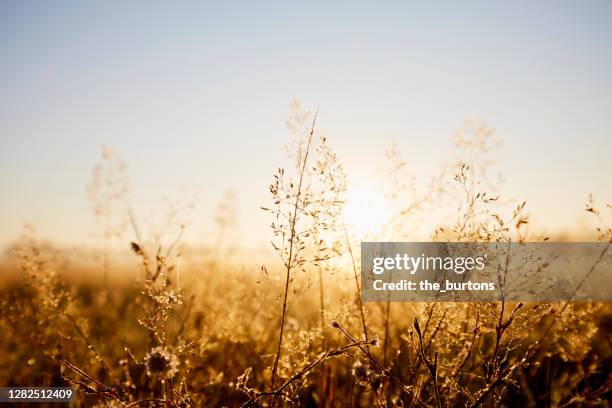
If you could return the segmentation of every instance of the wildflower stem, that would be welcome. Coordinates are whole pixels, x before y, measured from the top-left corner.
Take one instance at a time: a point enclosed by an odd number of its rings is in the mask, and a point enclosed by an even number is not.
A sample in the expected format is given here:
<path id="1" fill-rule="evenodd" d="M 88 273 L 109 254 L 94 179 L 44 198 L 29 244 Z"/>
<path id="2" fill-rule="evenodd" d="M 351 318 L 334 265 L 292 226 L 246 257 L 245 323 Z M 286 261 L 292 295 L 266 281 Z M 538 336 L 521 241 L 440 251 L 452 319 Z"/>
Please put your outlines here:
<path id="1" fill-rule="evenodd" d="M 380 371 L 382 375 L 390 379 L 397 385 L 406 393 L 414 398 L 418 405 L 424 407 L 428 406 L 414 393 L 410 387 L 406 385 L 398 378 L 394 375 L 375 357 L 371 353 L 367 347 L 371 343 L 368 341 L 365 348 L 361 345 L 357 346 L 368 358 Z M 355 340 L 339 323 L 335 322 L 336 323 L 332 326 L 337 328 L 343 335 L 347 337 L 350 341 L 355 342 Z"/>
<path id="2" fill-rule="evenodd" d="M 348 251 L 350 256 L 356 288 L 356 293 L 357 303 L 359 308 L 362 326 L 365 340 L 368 341 L 368 333 L 363 304 L 361 298 L 361 291 L 359 282 L 359 278 L 356 266 L 355 258 L 353 253 L 352 246 L 350 242 L 350 238 L 348 232 L 344 219 L 342 219 L 342 226 L 343 230 Z"/>
<path id="3" fill-rule="evenodd" d="M 286 317 L 287 301 L 289 289 L 291 271 L 293 267 L 293 254 L 296 237 L 296 226 L 300 201 L 301 191 L 307 162 L 315 126 L 318 114 L 318 109 L 314 116 L 307 140 L 306 148 L 299 175 L 299 180 L 293 208 L 293 212 L 290 218 L 290 234 L 288 258 L 286 264 L 286 271 L 282 310 L 279 337 L 276 354 L 271 375 L 271 387 L 274 388 L 276 380 L 279 361 L 281 356 L 283 336 Z"/>
<path id="4" fill-rule="evenodd" d="M 318 365 L 328 359 L 345 354 L 346 351 L 352 348 L 358 347 L 360 348 L 369 343 L 366 341 L 354 341 L 351 343 L 322 353 L 315 359 L 304 366 L 303 368 L 288 379 L 279 387 L 270 391 L 257 393 L 256 395 L 242 405 L 243 408 L 254 406 L 260 399 L 270 396 L 278 396 L 290 385 L 307 374 Z"/>

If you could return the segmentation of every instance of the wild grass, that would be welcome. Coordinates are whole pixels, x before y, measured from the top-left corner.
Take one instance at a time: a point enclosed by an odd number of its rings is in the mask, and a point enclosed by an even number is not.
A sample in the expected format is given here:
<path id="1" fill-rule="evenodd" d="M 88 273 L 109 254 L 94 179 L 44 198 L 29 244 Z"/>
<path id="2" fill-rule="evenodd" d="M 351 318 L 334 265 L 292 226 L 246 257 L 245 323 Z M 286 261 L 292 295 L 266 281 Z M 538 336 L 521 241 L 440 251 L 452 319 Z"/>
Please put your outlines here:
<path id="1" fill-rule="evenodd" d="M 568 301 L 563 303 L 391 303 L 362 303 L 359 293 L 359 257 L 343 211 L 348 183 L 341 161 L 317 126 L 317 114 L 310 115 L 296 106 L 288 124 L 295 138 L 294 167 L 278 169 L 269 188 L 271 203 L 262 205 L 271 222 L 272 245 L 279 259 L 243 268 L 223 262 L 226 231 L 234 222 L 234 195 L 228 195 L 218 209 L 218 241 L 205 256 L 181 242 L 182 226 L 177 224 L 176 236 L 143 238 L 135 216 L 121 204 L 127 188 L 123 166 L 110 151 L 104 150 L 104 166 L 95 167 L 89 193 L 101 224 L 104 252 L 103 260 L 86 279 L 75 279 L 81 270 L 78 254 L 70 255 L 28 233 L 19 241 L 4 271 L 17 274 L 18 280 L 4 282 L 0 304 L 0 384 L 7 386 L 72 386 L 80 391 L 74 406 L 118 407 L 123 406 L 209 407 L 216 406 L 426 407 L 529 406 L 607 406 L 612 391 L 612 317 L 610 304 Z M 470 122 L 455 135 L 458 158 L 418 189 L 397 147 L 389 150 L 387 174 L 392 216 L 383 234 L 391 240 L 409 239 L 407 231 L 425 214 L 455 202 L 455 221 L 431 227 L 433 241 L 483 242 L 545 240 L 526 231 L 529 220 L 524 201 L 504 214 L 503 198 L 489 179 L 494 132 L 480 123 Z M 130 223 L 132 239 L 121 238 L 132 252 L 132 265 L 114 261 L 108 242 Z M 590 196 L 585 210 L 595 216 L 597 240 L 611 243 L 612 233 L 602 210 Z M 123 280 L 111 278 L 118 275 L 128 276 Z"/>

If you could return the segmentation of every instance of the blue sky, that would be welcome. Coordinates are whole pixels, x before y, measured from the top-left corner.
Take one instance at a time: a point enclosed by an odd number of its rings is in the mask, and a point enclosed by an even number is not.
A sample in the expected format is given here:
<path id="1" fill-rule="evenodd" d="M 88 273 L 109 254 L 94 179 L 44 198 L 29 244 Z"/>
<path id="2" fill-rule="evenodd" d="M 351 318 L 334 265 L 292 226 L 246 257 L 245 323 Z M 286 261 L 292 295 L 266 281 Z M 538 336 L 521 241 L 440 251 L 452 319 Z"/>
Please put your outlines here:
<path id="1" fill-rule="evenodd" d="M 274 169 L 283 162 L 282 145 L 291 141 L 283 122 L 289 101 L 297 96 L 309 107 L 321 106 L 320 127 L 326 132 L 354 180 L 373 179 L 388 145 L 396 140 L 419 177 L 430 173 L 450 152 L 450 134 L 467 118 L 478 117 L 497 130 L 504 143 L 498 153 L 510 196 L 529 200 L 533 219 L 562 228 L 573 228 L 589 192 L 595 192 L 601 201 L 612 201 L 611 165 L 612 139 L 612 2 L 443 2 L 439 3 L 307 2 L 214 2 L 83 2 L 5 1 L 0 4 L 0 184 L 0 243 L 7 243 L 18 234 L 24 220 L 36 224 L 42 235 L 66 242 L 78 242 L 95 228 L 85 193 L 91 166 L 96 162 L 102 142 L 116 150 L 127 160 L 134 207 L 145 214 L 153 212 L 164 194 L 172 196 L 180 186 L 201 190 L 193 231 L 200 237 L 210 233 L 213 210 L 227 188 L 237 191 L 241 231 L 248 240 L 267 239 L 267 219 L 257 208 L 267 202 L 266 189 Z"/>

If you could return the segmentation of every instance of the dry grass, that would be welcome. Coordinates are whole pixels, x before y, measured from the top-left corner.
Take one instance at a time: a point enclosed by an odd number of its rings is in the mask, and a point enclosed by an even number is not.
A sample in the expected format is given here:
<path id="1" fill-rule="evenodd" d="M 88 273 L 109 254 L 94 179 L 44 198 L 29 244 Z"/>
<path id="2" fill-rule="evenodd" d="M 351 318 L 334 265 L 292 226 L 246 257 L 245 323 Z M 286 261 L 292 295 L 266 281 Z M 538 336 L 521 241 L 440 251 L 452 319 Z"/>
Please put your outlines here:
<path id="1" fill-rule="evenodd" d="M 289 124 L 296 137 L 294 171 L 279 168 L 270 187 L 271 204 L 263 206 L 271 220 L 272 242 L 280 261 L 238 269 L 224 263 L 219 246 L 204 257 L 182 248 L 179 237 L 162 246 L 160 237 L 147 240 L 141 236 L 134 216 L 124 215 L 117 224 L 112 212 L 126 185 L 111 153 L 105 151 L 106 167 L 96 167 L 90 193 L 102 225 L 102 238 L 106 241 L 131 221 L 135 239 L 125 241 L 133 252 L 133 267 L 119 266 L 107 248 L 99 269 L 88 273 L 89 279 L 73 279 L 80 271 L 74 258 L 29 235 L 18 242 L 13 257 L 21 272 L 3 266 L 8 273 L 19 273 L 18 279 L 4 282 L 0 304 L 0 385 L 46 386 L 71 384 L 80 390 L 75 406 L 248 406 L 397 407 L 514 406 L 607 406 L 612 387 L 612 311 L 609 304 L 595 303 L 526 304 L 492 303 L 360 303 L 356 240 L 349 233 L 342 213 L 347 176 L 324 136 L 317 131 L 315 119 L 297 109 Z M 393 212 L 387 236 L 399 241 L 419 214 L 458 200 L 455 223 L 431 228 L 433 240 L 465 241 L 534 240 L 524 229 L 529 220 L 522 202 L 505 218 L 497 205 L 501 201 L 496 191 L 486 192 L 492 130 L 473 122 L 454 137 L 463 159 L 434 178 L 420 191 L 402 175 L 407 166 L 395 148 L 389 151 Z M 608 243 L 612 236 L 592 198 L 586 210 L 597 216 L 599 239 Z M 219 234 L 222 238 L 225 224 L 233 222 L 226 203 L 220 207 Z M 134 277 L 124 281 L 112 280 L 113 274 Z"/>

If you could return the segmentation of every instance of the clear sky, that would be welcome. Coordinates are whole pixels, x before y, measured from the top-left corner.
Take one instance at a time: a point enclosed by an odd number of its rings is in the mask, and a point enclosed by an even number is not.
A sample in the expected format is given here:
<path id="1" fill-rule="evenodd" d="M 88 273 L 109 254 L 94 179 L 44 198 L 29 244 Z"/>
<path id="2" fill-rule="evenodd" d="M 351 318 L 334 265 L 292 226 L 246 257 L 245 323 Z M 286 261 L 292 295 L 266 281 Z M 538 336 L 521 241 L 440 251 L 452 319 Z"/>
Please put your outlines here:
<path id="1" fill-rule="evenodd" d="M 138 2 L 0 1 L 0 245 L 17 236 L 24 221 L 35 223 L 42 235 L 64 242 L 80 242 L 95 228 L 84 189 L 103 142 L 121 154 L 128 164 L 132 206 L 145 216 L 157 208 L 163 195 L 173 196 L 179 187 L 198 188 L 202 195 L 194 216 L 194 234 L 210 234 L 213 210 L 226 189 L 235 189 L 239 204 L 239 226 L 246 240 L 267 240 L 267 219 L 257 207 L 267 202 L 267 189 L 273 170 L 284 161 L 281 147 L 291 139 L 283 124 L 289 101 L 297 96 L 309 107 L 321 106 L 320 127 L 326 132 L 354 180 L 371 177 L 380 166 L 385 147 L 395 140 L 419 176 L 427 174 L 450 153 L 450 134 L 469 117 L 478 117 L 496 129 L 503 142 L 499 153 L 510 196 L 529 200 L 533 218 L 560 227 L 572 228 L 590 191 L 603 201 L 612 202 L 612 3 L 608 1 L 417 2 Z"/>

